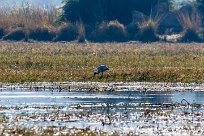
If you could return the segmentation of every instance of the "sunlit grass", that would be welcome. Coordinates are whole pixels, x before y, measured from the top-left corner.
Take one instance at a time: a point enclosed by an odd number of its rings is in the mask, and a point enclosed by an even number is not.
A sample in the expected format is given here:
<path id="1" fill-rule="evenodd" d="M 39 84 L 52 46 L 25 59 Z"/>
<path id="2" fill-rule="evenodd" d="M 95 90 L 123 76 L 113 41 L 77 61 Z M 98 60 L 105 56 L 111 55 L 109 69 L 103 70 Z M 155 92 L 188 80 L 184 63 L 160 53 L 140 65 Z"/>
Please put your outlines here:
<path id="1" fill-rule="evenodd" d="M 0 49 L 0 82 L 14 82 L 37 81 L 124 81 L 128 82 L 128 81 L 171 82 L 204 82 L 204 49 L 202 44 L 190 43 L 192 44 L 164 43 L 142 44 L 138 43 L 132 44 L 120 43 L 109 43 L 103 44 L 91 43 L 87 44 L 67 43 L 40 43 L 8 42 L 1 42 Z M 101 64 L 107 65 L 110 69 L 106 74 L 101 80 L 98 76 L 94 77 L 93 74 L 94 68 Z"/>
<path id="2" fill-rule="evenodd" d="M 39 27 L 46 27 L 51 28 L 55 26 L 56 25 L 56 21 L 59 13 L 58 9 L 54 7 L 47 8 L 49 7 L 45 7 L 30 5 L 28 3 L 24 3 L 20 6 L 22 7 L 10 7 L 9 9 L 1 7 L 0 8 L 0 26 L 4 28 L 6 31 L 10 31 L 10 29 L 13 29 L 19 27 L 24 27 L 29 29 L 33 29 Z"/>

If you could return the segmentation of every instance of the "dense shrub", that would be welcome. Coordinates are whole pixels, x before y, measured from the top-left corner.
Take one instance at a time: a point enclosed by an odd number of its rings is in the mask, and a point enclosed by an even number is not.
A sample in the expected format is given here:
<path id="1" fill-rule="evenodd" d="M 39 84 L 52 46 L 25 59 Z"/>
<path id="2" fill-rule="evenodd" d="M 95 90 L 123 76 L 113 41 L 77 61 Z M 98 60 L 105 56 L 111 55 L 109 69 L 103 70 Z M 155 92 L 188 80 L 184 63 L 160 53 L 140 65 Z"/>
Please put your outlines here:
<path id="1" fill-rule="evenodd" d="M 158 36 L 156 34 L 156 27 L 157 29 L 155 22 L 153 20 L 149 20 L 149 21 L 143 23 L 140 27 L 140 31 L 136 35 L 135 39 L 140 41 L 143 42 L 155 42 L 160 40 Z"/>
<path id="2" fill-rule="evenodd" d="M 132 18 L 132 11 L 135 10 L 145 13 L 146 15 L 150 15 L 151 11 L 151 10 L 154 6 L 160 2 L 165 2 L 170 3 L 168 2 L 172 0 L 121 0 L 64 0 L 63 12 L 61 16 L 61 20 L 64 21 L 79 22 L 79 20 L 81 20 L 86 24 L 95 24 L 104 21 L 118 20 L 120 22 L 124 24 L 128 24 L 131 22 Z"/>
<path id="3" fill-rule="evenodd" d="M 1 26 L 0 29 L 0 39 L 5 35 L 5 31 Z"/>
<path id="4" fill-rule="evenodd" d="M 138 24 L 134 23 L 127 25 L 126 28 L 128 36 L 129 41 L 130 40 L 134 40 L 134 36 L 138 33 L 140 29 Z"/>
<path id="5" fill-rule="evenodd" d="M 204 0 L 196 0 L 196 6 L 198 10 L 199 10 L 202 15 L 204 14 Z"/>
<path id="6" fill-rule="evenodd" d="M 117 21 L 111 21 L 107 23 L 105 22 L 101 23 L 91 35 L 91 40 L 97 42 L 115 42 L 113 41 L 119 42 L 123 42 L 127 40 L 126 31 L 126 30 L 123 24 L 121 24 Z"/>
<path id="7" fill-rule="evenodd" d="M 86 38 L 89 39 L 90 39 L 92 33 L 95 29 L 96 28 L 89 25 L 84 25 L 85 33 Z"/>
<path id="8" fill-rule="evenodd" d="M 30 39 L 38 41 L 52 41 L 52 39 L 53 39 L 55 34 L 53 33 L 55 32 L 51 32 L 47 29 L 49 28 L 37 28 L 35 29 L 30 31 L 29 36 L 28 35 L 29 39 Z"/>
<path id="9" fill-rule="evenodd" d="M 13 40 L 14 41 L 27 40 L 27 33 L 25 29 L 26 28 L 17 28 L 13 30 L 4 36 L 3 35 L 3 40 Z"/>
<path id="10" fill-rule="evenodd" d="M 65 24 L 64 24 L 61 26 L 56 34 L 56 36 L 54 40 L 55 41 L 72 41 L 77 39 L 78 32 L 77 28 L 78 27 L 69 23 Z"/>
<path id="11" fill-rule="evenodd" d="M 181 39 L 178 40 L 181 42 L 201 42 L 202 40 L 200 36 L 199 37 L 199 33 L 194 29 L 190 28 L 186 30 L 181 38 Z"/>

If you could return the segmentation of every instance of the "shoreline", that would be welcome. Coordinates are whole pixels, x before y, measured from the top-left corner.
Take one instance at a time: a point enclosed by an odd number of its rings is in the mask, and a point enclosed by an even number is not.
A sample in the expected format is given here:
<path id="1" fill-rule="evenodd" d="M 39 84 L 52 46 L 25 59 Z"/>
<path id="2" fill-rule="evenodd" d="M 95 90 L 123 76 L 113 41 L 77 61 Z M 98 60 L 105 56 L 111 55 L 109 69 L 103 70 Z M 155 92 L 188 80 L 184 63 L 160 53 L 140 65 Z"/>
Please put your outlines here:
<path id="1" fill-rule="evenodd" d="M 19 90 L 42 91 L 86 91 L 97 92 L 124 91 L 145 91 L 143 92 L 150 91 L 159 91 L 157 92 L 164 91 L 173 91 L 171 92 L 177 91 L 179 92 L 184 91 L 204 91 L 204 84 L 192 83 L 177 83 L 147 82 L 26 82 L 22 83 L 0 83 L 0 90 L 12 90 L 10 91 Z"/>

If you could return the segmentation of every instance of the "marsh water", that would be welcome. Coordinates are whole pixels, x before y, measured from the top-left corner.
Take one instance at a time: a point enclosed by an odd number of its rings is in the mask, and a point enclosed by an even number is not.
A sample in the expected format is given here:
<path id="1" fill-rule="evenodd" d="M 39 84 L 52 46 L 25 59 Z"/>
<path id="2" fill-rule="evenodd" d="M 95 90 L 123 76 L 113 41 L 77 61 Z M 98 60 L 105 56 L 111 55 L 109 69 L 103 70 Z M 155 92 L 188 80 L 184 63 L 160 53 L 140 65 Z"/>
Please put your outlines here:
<path id="1" fill-rule="evenodd" d="M 2 90 L 4 91 L 0 91 L 0 105 L 6 107 L 15 107 L 36 106 L 40 107 L 47 106 L 64 106 L 69 107 L 73 105 L 83 105 L 90 106 L 94 105 L 113 104 L 134 104 L 136 105 L 144 103 L 158 104 L 167 103 L 178 103 L 185 99 L 190 103 L 195 103 L 204 104 L 204 91 L 181 91 L 183 92 L 175 91 L 177 92 L 165 91 L 160 92 L 158 91 L 151 91 L 147 92 L 143 91 L 136 91 L 138 90 L 133 91 L 99 92 L 91 92 L 71 91 L 73 92 L 65 91 L 52 90 L 48 91 L 41 91 L 17 90 L 11 91 L 13 90 Z"/>
<path id="2" fill-rule="evenodd" d="M 117 132 L 120 134 L 134 133 L 132 134 L 157 134 L 159 130 L 163 134 L 167 134 L 174 131 L 183 130 L 183 127 L 190 125 L 193 126 L 200 127 L 201 130 L 204 125 L 203 117 L 204 93 L 203 91 L 148 91 L 140 91 L 136 90 L 130 91 L 120 91 L 98 92 L 67 91 L 49 90 L 44 91 L 42 90 L 35 91 L 26 89 L 10 90 L 4 90 L 6 89 L 0 91 L 0 117 L 3 117 L 7 119 L 6 125 L 11 128 L 17 126 L 25 128 L 41 127 L 50 126 L 72 128 L 89 128 L 92 130 L 99 130 L 109 132 Z M 201 133 L 200 130 L 197 134 Z"/>

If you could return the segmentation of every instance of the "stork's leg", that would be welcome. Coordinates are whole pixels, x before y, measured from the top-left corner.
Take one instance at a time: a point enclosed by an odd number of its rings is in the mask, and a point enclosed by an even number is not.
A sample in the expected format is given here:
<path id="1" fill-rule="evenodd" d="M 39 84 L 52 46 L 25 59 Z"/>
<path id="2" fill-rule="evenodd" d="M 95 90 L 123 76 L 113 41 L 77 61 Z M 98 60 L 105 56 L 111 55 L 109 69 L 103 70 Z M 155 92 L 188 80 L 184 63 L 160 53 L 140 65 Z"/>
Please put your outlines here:
<path id="1" fill-rule="evenodd" d="M 103 72 L 101 72 L 100 80 L 103 76 Z"/>

